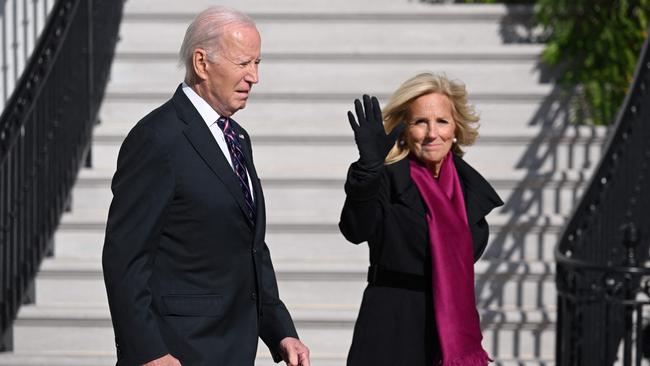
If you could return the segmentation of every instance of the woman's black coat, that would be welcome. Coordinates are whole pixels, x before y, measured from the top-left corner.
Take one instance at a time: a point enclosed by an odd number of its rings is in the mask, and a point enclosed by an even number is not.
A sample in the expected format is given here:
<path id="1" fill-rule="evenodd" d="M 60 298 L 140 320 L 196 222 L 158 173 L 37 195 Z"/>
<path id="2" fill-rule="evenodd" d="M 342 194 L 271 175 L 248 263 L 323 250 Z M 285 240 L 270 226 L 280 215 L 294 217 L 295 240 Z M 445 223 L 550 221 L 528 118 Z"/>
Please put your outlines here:
<path id="1" fill-rule="evenodd" d="M 410 177 L 409 159 L 405 158 L 399 162 L 381 167 L 376 171 L 369 170 L 354 162 L 350 168 L 345 186 L 347 197 L 343 208 L 339 225 L 341 231 L 348 240 L 356 244 L 367 241 L 370 249 L 370 265 L 386 270 L 422 276 L 429 281 L 424 291 L 395 287 L 369 285 L 365 290 L 348 359 L 348 366 L 369 365 L 432 365 L 434 354 L 439 349 L 433 316 L 432 294 L 430 289 L 431 265 L 426 207 L 417 187 Z M 461 158 L 454 156 L 454 161 L 464 194 L 467 216 L 473 240 L 475 262 L 481 256 L 488 241 L 489 229 L 485 217 L 492 209 L 503 204 L 496 192 L 482 176 Z"/>

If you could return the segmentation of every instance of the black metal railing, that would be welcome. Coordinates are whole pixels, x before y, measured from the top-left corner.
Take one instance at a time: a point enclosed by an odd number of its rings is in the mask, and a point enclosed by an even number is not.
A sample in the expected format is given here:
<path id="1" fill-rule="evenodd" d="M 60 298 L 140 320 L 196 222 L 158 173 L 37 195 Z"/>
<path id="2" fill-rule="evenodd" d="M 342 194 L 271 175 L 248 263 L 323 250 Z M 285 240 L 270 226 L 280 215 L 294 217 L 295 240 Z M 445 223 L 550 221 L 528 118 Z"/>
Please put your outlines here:
<path id="1" fill-rule="evenodd" d="M 30 56 L 46 23 L 48 17 L 52 9 L 53 0 L 0 0 L 0 109 L 4 108 L 28 62 Z"/>
<path id="2" fill-rule="evenodd" d="M 558 313 L 556 348 L 556 361 L 558 366 L 577 365 L 641 365 L 646 350 L 644 344 L 650 340 L 643 331 L 650 318 L 650 266 L 648 262 L 650 241 L 650 65 L 649 40 L 645 39 L 633 83 L 619 113 L 601 161 L 587 189 L 564 231 L 556 252 L 557 265 Z"/>
<path id="3" fill-rule="evenodd" d="M 88 154 L 92 131 L 106 84 L 117 38 L 117 33 L 122 13 L 123 0 L 58 0 L 54 4 L 47 23 L 29 60 L 28 64 L 0 118 L 0 337 L 0 350 L 10 350 L 12 346 L 11 328 L 19 307 L 27 294 L 41 261 L 47 250 L 65 207 L 78 172 Z"/>

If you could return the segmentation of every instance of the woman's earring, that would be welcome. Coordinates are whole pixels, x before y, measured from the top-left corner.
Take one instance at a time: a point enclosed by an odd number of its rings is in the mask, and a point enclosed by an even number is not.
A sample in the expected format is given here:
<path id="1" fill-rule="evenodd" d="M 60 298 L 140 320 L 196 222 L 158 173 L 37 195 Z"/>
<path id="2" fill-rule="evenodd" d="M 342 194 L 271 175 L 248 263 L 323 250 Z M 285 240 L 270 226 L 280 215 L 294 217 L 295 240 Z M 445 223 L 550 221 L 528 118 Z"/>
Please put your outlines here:
<path id="1" fill-rule="evenodd" d="M 405 141 L 403 139 L 399 139 L 401 140 L 398 140 L 398 145 L 401 147 L 405 145 Z"/>
<path id="2" fill-rule="evenodd" d="M 452 141 L 453 141 L 454 144 L 458 142 L 458 140 L 455 136 Z"/>

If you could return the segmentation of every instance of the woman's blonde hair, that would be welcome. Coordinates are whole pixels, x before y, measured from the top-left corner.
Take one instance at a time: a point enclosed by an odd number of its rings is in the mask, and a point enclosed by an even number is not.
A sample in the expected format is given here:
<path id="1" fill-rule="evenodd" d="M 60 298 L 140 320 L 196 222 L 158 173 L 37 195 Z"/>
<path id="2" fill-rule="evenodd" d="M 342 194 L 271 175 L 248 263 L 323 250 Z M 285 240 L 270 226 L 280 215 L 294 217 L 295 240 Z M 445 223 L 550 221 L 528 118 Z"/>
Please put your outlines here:
<path id="1" fill-rule="evenodd" d="M 403 83 L 394 93 L 383 111 L 384 127 L 387 134 L 400 123 L 404 123 L 408 129 L 409 108 L 413 101 L 421 96 L 433 93 L 439 93 L 448 97 L 452 108 L 452 116 L 456 122 L 455 135 L 457 142 L 452 145 L 452 152 L 456 155 L 462 157 L 464 153 L 459 145 L 468 146 L 474 143 L 478 135 L 478 124 L 479 118 L 472 105 L 468 104 L 466 89 L 464 83 L 454 80 L 450 80 L 445 74 L 421 73 Z M 405 142 L 406 128 L 388 154 L 385 160 L 385 164 L 391 164 L 401 160 L 409 154 L 409 147 Z"/>

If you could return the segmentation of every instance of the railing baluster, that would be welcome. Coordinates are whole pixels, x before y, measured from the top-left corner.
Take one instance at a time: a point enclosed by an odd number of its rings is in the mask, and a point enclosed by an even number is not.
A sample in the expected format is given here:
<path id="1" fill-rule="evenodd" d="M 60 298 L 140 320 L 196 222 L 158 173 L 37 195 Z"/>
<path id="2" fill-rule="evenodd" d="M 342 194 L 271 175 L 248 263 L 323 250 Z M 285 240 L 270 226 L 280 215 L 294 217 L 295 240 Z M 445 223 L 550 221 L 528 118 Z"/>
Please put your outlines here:
<path id="1" fill-rule="evenodd" d="M 23 55 L 24 65 L 26 64 L 29 56 L 29 42 L 28 44 L 29 36 L 28 32 L 29 30 L 29 20 L 28 15 L 29 13 L 27 4 L 27 0 L 23 0 L 23 9 L 22 13 L 23 17 L 22 23 L 23 39 Z"/>
<path id="2" fill-rule="evenodd" d="M 625 366 L 631 366 L 632 360 L 632 345 L 633 321 L 633 317 L 632 310 L 630 306 L 625 306 L 625 329 L 623 355 L 623 362 Z"/>
<path id="3" fill-rule="evenodd" d="M 18 53 L 19 55 L 18 46 L 18 25 L 17 27 L 18 19 L 18 7 L 17 0 L 10 0 L 13 5 L 13 9 L 12 26 L 13 30 L 12 34 L 13 38 L 12 48 L 13 58 L 13 79 L 14 85 L 19 78 L 18 69 Z"/>
<path id="4" fill-rule="evenodd" d="M 8 175 L 7 165 L 0 165 L 0 209 L 3 215 L 0 215 L 0 267 L 7 268 L 8 263 L 7 258 L 8 242 L 8 238 L 6 230 L 7 226 L 6 222 L 7 216 L 6 214 L 8 205 L 7 200 Z M 12 348 L 8 341 L 8 333 L 11 333 L 11 329 L 7 325 L 10 318 L 5 315 L 8 310 L 3 307 L 0 310 L 0 352 Z M 3 270 L 0 273 L 0 304 L 7 302 L 6 290 L 9 286 L 7 272 Z"/>
<path id="5" fill-rule="evenodd" d="M 3 17 L 0 17 L 1 26 L 0 30 L 2 34 L 1 36 L 2 56 L 1 64 L 2 80 L 3 87 L 2 88 L 2 106 L 4 107 L 9 97 L 8 86 L 8 61 L 7 56 L 9 52 L 7 42 L 7 16 L 3 13 Z M 4 10 L 5 3 L 2 4 Z"/>
<path id="6" fill-rule="evenodd" d="M 643 357 L 643 351 L 642 347 L 644 343 L 643 330 L 643 307 L 640 305 L 635 305 L 635 312 L 636 318 L 635 325 L 636 329 L 635 330 L 636 337 L 635 344 L 635 366 L 641 366 L 642 361 Z"/>
<path id="7" fill-rule="evenodd" d="M 611 344 L 613 343 L 611 337 L 605 337 L 605 342 L 603 350 L 605 354 L 603 360 L 609 360 L 614 358 L 616 356 L 610 353 L 617 352 L 616 344 Z M 611 304 L 607 303 L 605 306 L 605 319 L 604 324 L 610 324 Z"/>
<path id="8" fill-rule="evenodd" d="M 38 12 L 38 0 L 32 0 L 32 4 L 33 22 L 32 20 L 33 28 L 33 35 L 32 40 L 34 45 L 36 45 L 39 33 Z"/>

